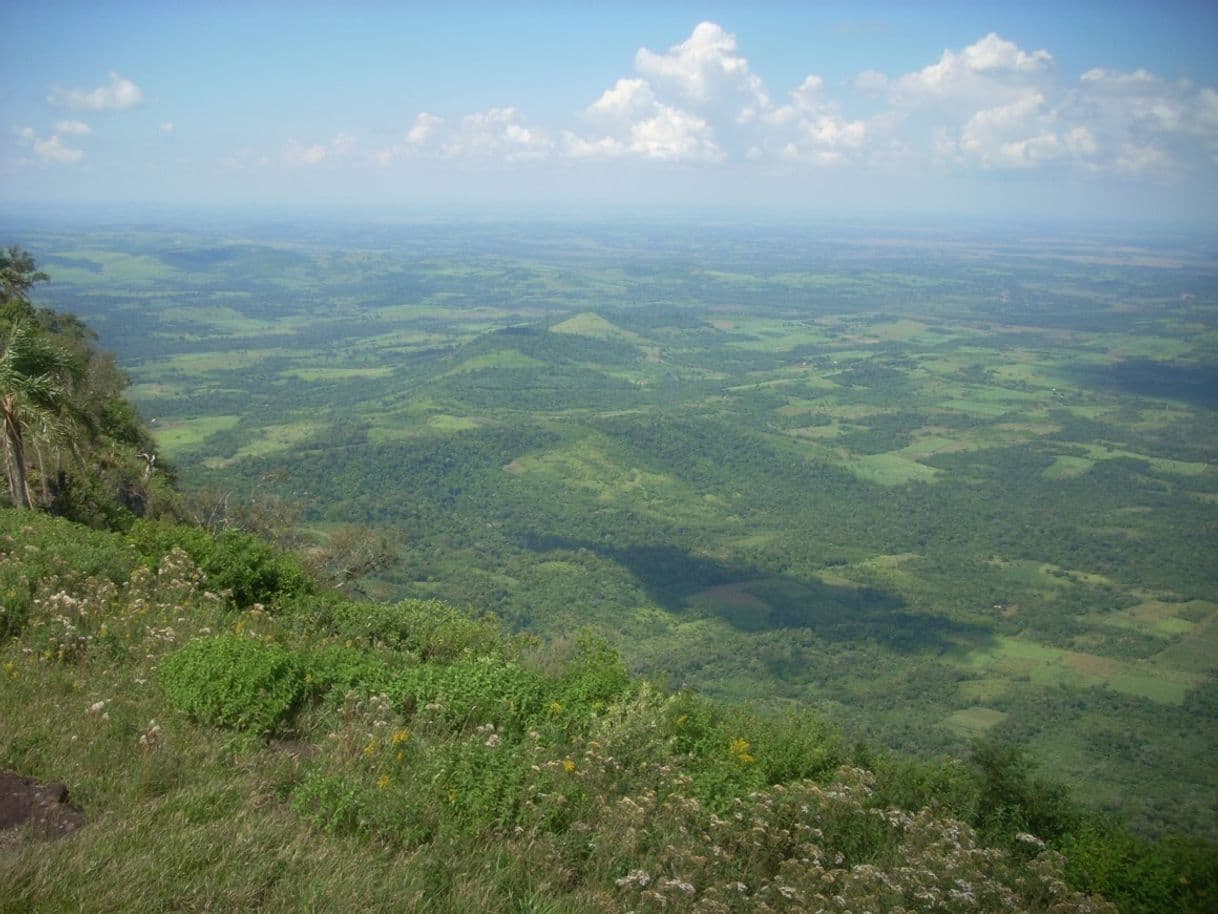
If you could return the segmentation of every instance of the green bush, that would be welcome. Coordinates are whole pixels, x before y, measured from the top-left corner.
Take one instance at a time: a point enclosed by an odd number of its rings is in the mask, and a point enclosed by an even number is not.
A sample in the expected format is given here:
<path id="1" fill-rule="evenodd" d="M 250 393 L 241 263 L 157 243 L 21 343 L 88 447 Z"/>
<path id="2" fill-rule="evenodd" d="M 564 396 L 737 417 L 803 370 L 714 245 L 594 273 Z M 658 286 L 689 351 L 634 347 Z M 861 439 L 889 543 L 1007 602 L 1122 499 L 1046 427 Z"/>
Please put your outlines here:
<path id="1" fill-rule="evenodd" d="M 387 692 L 397 707 L 411 709 L 431 704 L 436 715 L 458 729 L 475 724 L 493 723 L 519 733 L 527 722 L 541 718 L 549 699 L 548 684 L 542 677 L 515 662 L 483 657 L 448 665 L 422 664 L 410 667 L 397 673 Z"/>
<path id="2" fill-rule="evenodd" d="M 258 733 L 270 733 L 280 728 L 304 696 L 307 684 L 304 665 L 296 655 L 282 646 L 239 635 L 222 635 L 194 640 L 165 659 L 160 670 L 161 682 L 171 705 L 209 725 Z"/>
<path id="3" fill-rule="evenodd" d="M 321 695 L 332 692 L 341 696 L 350 690 L 362 694 L 378 693 L 388 689 L 392 681 L 392 674 L 388 666 L 381 660 L 365 651 L 350 647 L 330 645 L 310 653 L 306 659 L 306 679 L 311 693 Z"/>
<path id="4" fill-rule="evenodd" d="M 1139 838 L 1117 823 L 1096 819 L 1054 844 L 1067 857 L 1066 872 L 1071 885 L 1085 891 L 1100 894 L 1114 901 L 1123 911 L 1162 914 L 1213 911 L 1218 903 L 1218 847 L 1200 840 L 1170 839 L 1156 843 Z"/>
<path id="5" fill-rule="evenodd" d="M 89 529 L 67 521 L 35 512 L 0 509 L 0 640 L 18 634 L 25 624 L 34 594 L 41 588 L 71 588 L 90 578 L 105 579 L 117 584 L 125 582 L 140 558 L 120 535 Z"/>
<path id="6" fill-rule="evenodd" d="M 186 552 L 204 572 L 215 589 L 230 591 L 235 604 L 244 608 L 259 602 L 271 607 L 282 600 L 311 592 L 316 586 L 293 557 L 278 551 L 268 543 L 251 535 L 227 530 L 215 536 L 201 529 L 159 522 L 138 521 L 133 526 L 129 537 L 144 556 L 155 561 L 176 546 Z"/>
<path id="7" fill-rule="evenodd" d="M 608 705 L 625 697 L 636 687 L 617 653 L 604 643 L 593 639 L 580 640 L 578 654 L 556 684 L 554 700 L 563 706 L 563 716 L 572 721 L 585 721 L 593 715 L 604 711 Z"/>
<path id="8" fill-rule="evenodd" d="M 504 644 L 501 628 L 496 620 L 489 616 L 477 619 L 445 603 L 434 600 L 407 600 L 395 604 L 344 602 L 334 607 L 331 617 L 332 630 L 340 637 L 361 645 L 388 648 L 409 652 L 424 660 L 449 661 L 466 656 L 482 656 L 501 650 Z"/>

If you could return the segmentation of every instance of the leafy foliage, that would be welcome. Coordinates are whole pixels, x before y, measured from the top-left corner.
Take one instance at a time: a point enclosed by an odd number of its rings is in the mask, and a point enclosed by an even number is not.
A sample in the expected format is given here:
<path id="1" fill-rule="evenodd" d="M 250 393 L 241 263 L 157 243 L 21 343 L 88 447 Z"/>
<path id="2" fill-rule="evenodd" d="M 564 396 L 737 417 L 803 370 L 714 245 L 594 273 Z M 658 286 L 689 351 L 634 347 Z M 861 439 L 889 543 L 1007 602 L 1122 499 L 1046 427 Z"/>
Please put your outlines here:
<path id="1" fill-rule="evenodd" d="M 261 733 L 273 733 L 282 726 L 305 693 L 305 676 L 298 657 L 282 646 L 235 634 L 195 639 L 165 659 L 160 670 L 161 681 L 169 704 L 206 724 Z"/>
<path id="2" fill-rule="evenodd" d="M 131 542 L 146 556 L 152 559 L 176 547 L 186 552 L 207 575 L 213 587 L 228 592 L 237 606 L 248 607 L 257 604 L 273 605 L 282 600 L 311 592 L 316 586 L 294 558 L 277 550 L 268 543 L 249 534 L 228 530 L 213 536 L 202 529 L 159 521 L 139 521 L 131 529 Z"/>

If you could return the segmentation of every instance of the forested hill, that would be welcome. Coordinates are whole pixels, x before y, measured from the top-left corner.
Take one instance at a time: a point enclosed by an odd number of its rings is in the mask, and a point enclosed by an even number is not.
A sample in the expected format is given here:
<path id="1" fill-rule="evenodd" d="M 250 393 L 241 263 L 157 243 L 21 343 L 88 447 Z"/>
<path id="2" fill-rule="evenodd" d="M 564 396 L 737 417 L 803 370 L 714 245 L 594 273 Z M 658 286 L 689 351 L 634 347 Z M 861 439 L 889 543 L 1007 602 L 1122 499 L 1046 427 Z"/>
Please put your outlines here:
<path id="1" fill-rule="evenodd" d="M 350 581 L 382 559 L 375 542 L 350 532 L 345 551 L 304 544 L 295 552 L 236 528 L 240 505 L 200 517 L 199 504 L 178 495 L 135 415 L 121 398 L 122 381 L 79 323 L 28 304 L 36 266 L 11 249 L 6 263 L 1 390 L 8 428 L 9 505 L 0 511 L 0 767 L 25 778 L 63 783 L 86 824 L 53 842 L 30 823 L 0 832 L 0 908 L 7 911 L 308 910 L 524 911 L 1207 911 L 1215 907 L 1218 851 L 1198 838 L 1144 840 L 1109 816 L 1081 807 L 1017 747 L 979 743 L 968 762 L 920 762 L 843 739 L 833 721 L 809 714 L 766 716 L 632 678 L 612 650 L 592 637 L 544 642 L 433 600 L 378 603 L 353 598 Z"/>

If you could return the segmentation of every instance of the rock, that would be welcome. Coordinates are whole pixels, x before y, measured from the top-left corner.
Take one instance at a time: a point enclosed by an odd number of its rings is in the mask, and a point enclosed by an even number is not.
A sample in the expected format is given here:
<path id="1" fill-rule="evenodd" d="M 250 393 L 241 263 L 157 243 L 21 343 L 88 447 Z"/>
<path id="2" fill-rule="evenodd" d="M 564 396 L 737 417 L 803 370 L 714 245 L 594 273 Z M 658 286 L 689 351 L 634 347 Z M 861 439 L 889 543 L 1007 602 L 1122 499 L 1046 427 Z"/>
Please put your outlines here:
<path id="1" fill-rule="evenodd" d="M 86 819 L 80 810 L 68 803 L 68 789 L 64 784 L 55 782 L 43 783 L 5 771 L 0 771 L 0 847 L 14 844 L 23 833 L 46 839 L 54 839 L 66 836 L 83 826 Z"/>

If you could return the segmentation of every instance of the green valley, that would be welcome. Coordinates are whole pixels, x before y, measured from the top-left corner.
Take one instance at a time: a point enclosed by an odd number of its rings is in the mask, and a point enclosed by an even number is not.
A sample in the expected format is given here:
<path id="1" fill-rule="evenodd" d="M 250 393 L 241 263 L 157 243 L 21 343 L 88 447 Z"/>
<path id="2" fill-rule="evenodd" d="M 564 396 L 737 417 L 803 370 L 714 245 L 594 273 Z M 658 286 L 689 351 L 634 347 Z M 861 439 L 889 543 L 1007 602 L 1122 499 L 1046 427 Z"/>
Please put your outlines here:
<path id="1" fill-rule="evenodd" d="M 219 225 L 207 228 L 7 226 L 52 278 L 37 300 L 84 318 L 134 381 L 129 391 L 185 485 L 293 503 L 309 536 L 363 523 L 398 542 L 401 562 L 366 585 L 377 599 L 435 599 L 499 615 L 511 629 L 557 640 L 588 632 L 608 640 L 637 674 L 765 709 L 814 709 L 839 719 L 850 735 L 928 758 L 964 754 L 980 735 L 1020 743 L 1092 805 L 1120 811 L 1141 834 L 1216 833 L 1218 717 L 1218 263 L 1205 238 L 1018 229 L 966 230 L 844 224 L 817 227 L 484 223 Z"/>

